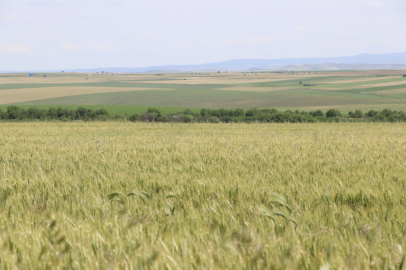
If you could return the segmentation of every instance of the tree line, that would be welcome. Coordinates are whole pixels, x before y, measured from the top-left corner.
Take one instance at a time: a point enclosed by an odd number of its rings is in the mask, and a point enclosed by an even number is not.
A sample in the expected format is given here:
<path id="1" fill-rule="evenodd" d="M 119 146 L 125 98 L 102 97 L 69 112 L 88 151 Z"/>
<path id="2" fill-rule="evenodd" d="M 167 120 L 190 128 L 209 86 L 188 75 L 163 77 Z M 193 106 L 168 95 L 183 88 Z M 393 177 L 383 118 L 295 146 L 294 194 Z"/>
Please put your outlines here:
<path id="1" fill-rule="evenodd" d="M 114 120 L 118 121 L 147 122 L 173 122 L 186 123 L 197 122 L 201 123 L 205 122 L 214 123 L 235 123 L 244 122 L 248 123 L 257 122 L 282 123 L 329 122 L 406 122 L 406 113 L 403 111 L 385 109 L 381 111 L 371 110 L 365 113 L 360 110 L 350 111 L 347 115 L 343 115 L 338 109 L 330 109 L 325 112 L 321 110 L 309 111 L 290 110 L 284 111 L 279 111 L 276 109 L 251 109 L 247 110 L 239 109 L 201 109 L 199 113 L 189 109 L 171 114 L 164 114 L 159 110 L 155 108 L 149 108 L 144 114 L 137 114 L 120 116 L 118 115 L 112 116 L 104 109 L 92 110 L 94 109 L 80 107 L 76 109 L 54 108 L 44 109 L 32 108 L 26 109 L 15 106 L 9 106 L 5 112 L 0 109 L 0 120 L 5 121 L 47 121 L 51 120 L 66 121 L 82 120 L 83 121 L 105 121 Z"/>
<path id="2" fill-rule="evenodd" d="M 95 110 L 81 107 L 75 110 L 69 109 L 65 109 L 61 107 L 57 108 L 52 107 L 47 110 L 43 109 L 33 108 L 26 109 L 15 106 L 8 106 L 5 112 L 0 109 L 0 119 L 3 120 L 56 120 L 64 121 L 77 120 L 107 120 L 112 119 L 108 112 L 104 109 Z"/>

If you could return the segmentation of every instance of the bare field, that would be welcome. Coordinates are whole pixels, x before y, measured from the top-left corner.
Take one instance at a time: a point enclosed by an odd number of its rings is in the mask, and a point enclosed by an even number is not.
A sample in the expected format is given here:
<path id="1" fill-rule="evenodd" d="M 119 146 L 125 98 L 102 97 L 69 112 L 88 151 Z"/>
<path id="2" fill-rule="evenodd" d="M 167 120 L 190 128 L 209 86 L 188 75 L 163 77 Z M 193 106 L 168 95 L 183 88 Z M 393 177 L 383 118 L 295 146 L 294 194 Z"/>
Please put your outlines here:
<path id="1" fill-rule="evenodd" d="M 0 84 L 45 84 L 66 83 L 87 83 L 96 81 L 95 79 L 87 80 L 83 77 L 84 78 L 76 78 L 78 77 L 72 78 L 51 78 L 53 79 L 45 78 L 15 78 L 1 78 L 0 76 Z M 96 80 L 98 81 L 106 81 L 104 80 Z"/>
<path id="2" fill-rule="evenodd" d="M 8 90 L 0 90 L 0 104 L 7 104 L 28 101 L 38 100 L 52 98 L 65 97 L 69 96 L 89 94 L 102 93 L 108 93 L 128 91 L 135 91 L 156 90 L 160 90 L 162 89 L 146 88 L 134 88 L 112 87 L 46 87 L 42 88 L 28 88 Z"/>
<path id="3" fill-rule="evenodd" d="M 406 83 L 406 78 L 405 80 L 393 82 L 383 83 L 371 84 L 363 85 L 361 86 L 365 88 L 376 87 L 393 86 L 400 85 L 405 85 Z"/>
<path id="4" fill-rule="evenodd" d="M 26 76 L 12 77 L 0 77 L 0 84 L 50 84 L 65 83 L 63 84 L 70 83 L 81 83 L 100 82 L 104 82 L 109 81 L 110 77 L 90 76 L 90 77 L 83 74 L 82 76 L 64 77 L 46 77 L 46 78 L 39 76 L 30 77 Z"/>

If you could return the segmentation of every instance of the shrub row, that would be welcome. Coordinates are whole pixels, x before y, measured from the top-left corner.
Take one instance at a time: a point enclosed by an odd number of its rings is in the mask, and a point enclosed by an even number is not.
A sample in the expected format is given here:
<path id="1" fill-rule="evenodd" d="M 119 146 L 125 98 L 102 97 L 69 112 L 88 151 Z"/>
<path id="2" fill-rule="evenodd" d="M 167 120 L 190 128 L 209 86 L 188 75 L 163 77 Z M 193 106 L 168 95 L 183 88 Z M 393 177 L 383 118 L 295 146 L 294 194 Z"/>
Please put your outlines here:
<path id="1" fill-rule="evenodd" d="M 13 121 L 26 120 L 24 121 L 37 120 L 45 121 L 50 120 L 70 121 L 74 120 L 95 121 L 120 120 L 125 119 L 134 122 L 138 121 L 145 122 L 177 122 L 181 123 L 198 122 L 223 123 L 254 122 L 293 123 L 316 122 L 339 122 L 343 121 L 350 122 L 406 122 L 406 112 L 386 109 L 381 111 L 371 110 L 364 114 L 361 110 L 349 111 L 348 117 L 344 117 L 338 109 L 331 109 L 326 112 L 319 110 L 309 112 L 296 110 L 279 111 L 276 109 L 251 109 L 247 110 L 239 109 L 201 109 L 200 113 L 187 109 L 181 112 L 163 115 L 159 109 L 151 108 L 141 115 L 135 114 L 128 117 L 118 116 L 113 117 L 108 114 L 107 110 L 103 109 L 96 110 L 80 107 L 74 110 L 60 108 L 49 108 L 48 110 L 33 108 L 25 109 L 15 106 L 10 106 L 3 112 L 0 108 L 0 120 Z"/>
<path id="2" fill-rule="evenodd" d="M 61 107 L 57 108 L 50 108 L 47 110 L 34 108 L 24 109 L 17 106 L 9 106 L 4 113 L 0 108 L 0 119 L 5 120 L 59 120 L 63 121 L 76 120 L 106 120 L 110 119 L 108 112 L 104 109 L 96 110 L 79 107 L 77 110 L 62 109 Z"/>
<path id="3" fill-rule="evenodd" d="M 144 114 L 131 116 L 129 120 L 133 121 L 152 122 L 207 122 L 216 123 L 220 122 L 229 123 L 248 122 L 246 123 L 255 122 L 292 123 L 317 122 L 402 122 L 406 122 L 406 113 L 402 111 L 394 111 L 387 109 L 380 111 L 371 110 L 364 114 L 361 110 L 351 111 L 348 113 L 349 117 L 344 117 L 338 109 L 331 109 L 326 112 L 319 110 L 307 112 L 298 110 L 294 111 L 288 110 L 283 112 L 276 109 L 252 109 L 248 110 L 236 109 L 201 109 L 200 114 L 194 112 L 189 109 L 175 114 L 162 115 L 161 111 L 151 108 Z"/>

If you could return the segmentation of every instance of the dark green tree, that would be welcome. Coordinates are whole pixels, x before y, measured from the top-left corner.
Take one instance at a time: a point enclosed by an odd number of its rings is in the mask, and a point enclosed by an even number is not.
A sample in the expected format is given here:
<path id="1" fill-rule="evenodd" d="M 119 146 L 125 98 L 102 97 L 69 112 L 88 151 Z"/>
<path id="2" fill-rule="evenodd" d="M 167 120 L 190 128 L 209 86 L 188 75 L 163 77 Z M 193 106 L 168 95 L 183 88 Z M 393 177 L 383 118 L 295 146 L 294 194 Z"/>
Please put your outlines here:
<path id="1" fill-rule="evenodd" d="M 324 115 L 323 111 L 319 109 L 320 110 L 316 110 L 316 111 L 311 113 L 313 117 L 314 116 L 318 116 L 320 117 L 324 116 Z"/>
<path id="2" fill-rule="evenodd" d="M 21 109 L 19 107 L 15 106 L 10 106 L 6 108 L 8 109 L 7 110 L 8 118 L 11 119 L 23 119 L 23 113 Z"/>
<path id="3" fill-rule="evenodd" d="M 341 116 L 341 112 L 337 109 L 331 109 L 326 112 L 326 117 L 337 117 Z"/>
<path id="4" fill-rule="evenodd" d="M 155 114 L 155 117 L 158 118 L 162 117 L 161 111 L 155 108 L 148 108 L 147 113 L 151 114 Z"/>
<path id="5" fill-rule="evenodd" d="M 367 112 L 366 115 L 368 117 L 372 117 L 378 114 L 378 111 L 372 110 L 371 110 Z"/>

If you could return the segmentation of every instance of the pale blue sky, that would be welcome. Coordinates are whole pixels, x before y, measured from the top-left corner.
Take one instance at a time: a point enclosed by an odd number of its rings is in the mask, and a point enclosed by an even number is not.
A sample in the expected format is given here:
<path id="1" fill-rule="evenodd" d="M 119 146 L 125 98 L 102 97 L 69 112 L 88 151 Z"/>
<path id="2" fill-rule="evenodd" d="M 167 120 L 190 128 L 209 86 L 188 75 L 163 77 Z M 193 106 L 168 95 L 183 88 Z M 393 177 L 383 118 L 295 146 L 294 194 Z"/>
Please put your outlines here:
<path id="1" fill-rule="evenodd" d="M 329 57 L 354 55 L 362 53 L 383 53 L 406 52 L 406 0 L 291 0 L 287 1 L 261 0 L 207 0 L 203 1 L 183 0 L 150 0 L 146 1 L 124 0 L 0 0 L 0 71 L 44 70 L 107 67 L 137 67 L 174 64 L 196 64 L 246 58 L 263 59 L 309 57 Z"/>

